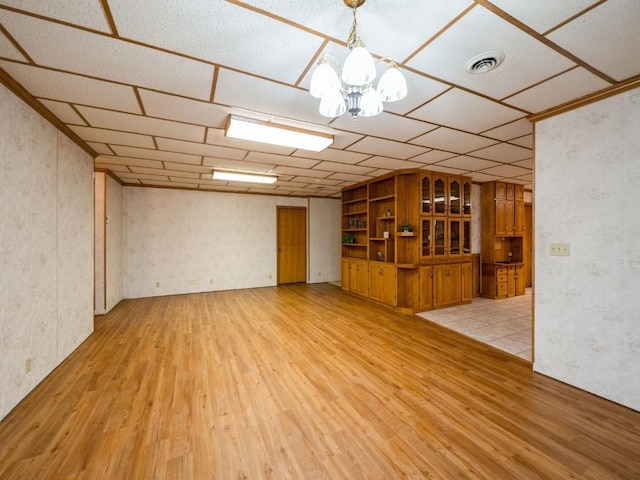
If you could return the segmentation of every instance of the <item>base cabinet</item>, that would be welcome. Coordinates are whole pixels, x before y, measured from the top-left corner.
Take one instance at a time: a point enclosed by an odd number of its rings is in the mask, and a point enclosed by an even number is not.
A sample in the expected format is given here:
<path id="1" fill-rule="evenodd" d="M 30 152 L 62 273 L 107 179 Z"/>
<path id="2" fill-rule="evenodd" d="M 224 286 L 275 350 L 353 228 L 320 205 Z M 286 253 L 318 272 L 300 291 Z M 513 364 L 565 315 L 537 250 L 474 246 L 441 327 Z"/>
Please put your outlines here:
<path id="1" fill-rule="evenodd" d="M 461 289 L 462 283 L 461 279 L 462 277 L 460 264 L 448 264 L 446 265 L 438 265 L 434 266 L 434 293 L 433 297 L 434 301 L 434 308 L 439 308 L 451 305 L 455 305 L 461 303 L 462 295 Z"/>
<path id="2" fill-rule="evenodd" d="M 482 296 L 494 299 L 505 298 L 525 294 L 525 287 L 524 264 L 482 264 Z"/>
<path id="3" fill-rule="evenodd" d="M 344 290 L 364 296 L 368 296 L 369 278 L 368 270 L 369 268 L 368 261 L 363 259 L 343 258 L 342 261 L 342 266 L 341 283 Z"/>
<path id="4" fill-rule="evenodd" d="M 429 266 L 420 266 L 419 291 L 419 311 L 424 311 L 433 309 L 433 267 Z"/>
<path id="5" fill-rule="evenodd" d="M 391 306 L 397 306 L 396 271 L 396 267 L 391 265 L 380 262 L 370 262 L 369 269 L 369 298 Z"/>

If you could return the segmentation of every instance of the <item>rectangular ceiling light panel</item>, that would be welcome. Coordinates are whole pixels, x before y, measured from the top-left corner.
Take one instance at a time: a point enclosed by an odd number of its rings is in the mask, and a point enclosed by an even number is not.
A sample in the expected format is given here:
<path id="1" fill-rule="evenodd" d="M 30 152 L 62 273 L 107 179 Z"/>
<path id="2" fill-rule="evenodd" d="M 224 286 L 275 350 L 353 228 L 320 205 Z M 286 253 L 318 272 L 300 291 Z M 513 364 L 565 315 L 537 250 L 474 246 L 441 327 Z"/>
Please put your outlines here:
<path id="1" fill-rule="evenodd" d="M 318 152 L 323 150 L 333 143 L 333 136 L 322 132 L 315 132 L 298 128 L 234 115 L 230 115 L 227 124 L 225 132 L 226 136 L 234 138 L 288 147 L 295 148 Z"/>
<path id="2" fill-rule="evenodd" d="M 272 184 L 277 181 L 277 176 L 272 175 L 244 172 L 238 172 L 219 170 L 214 170 L 212 176 L 213 180 L 235 181 L 253 183 Z"/>

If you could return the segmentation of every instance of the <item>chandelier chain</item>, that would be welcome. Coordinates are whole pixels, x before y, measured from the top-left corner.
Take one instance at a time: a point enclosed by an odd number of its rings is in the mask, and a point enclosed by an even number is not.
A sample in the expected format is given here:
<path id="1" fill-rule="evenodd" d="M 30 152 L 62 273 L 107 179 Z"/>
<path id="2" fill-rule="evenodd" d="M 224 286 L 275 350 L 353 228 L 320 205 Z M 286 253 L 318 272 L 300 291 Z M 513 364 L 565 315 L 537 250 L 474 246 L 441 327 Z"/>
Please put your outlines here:
<path id="1" fill-rule="evenodd" d="M 352 25 L 347 41 L 347 45 L 350 50 L 354 48 L 359 41 L 359 38 L 357 32 L 357 18 L 356 14 L 357 8 L 356 4 L 354 4 L 353 9 L 353 20 Z"/>

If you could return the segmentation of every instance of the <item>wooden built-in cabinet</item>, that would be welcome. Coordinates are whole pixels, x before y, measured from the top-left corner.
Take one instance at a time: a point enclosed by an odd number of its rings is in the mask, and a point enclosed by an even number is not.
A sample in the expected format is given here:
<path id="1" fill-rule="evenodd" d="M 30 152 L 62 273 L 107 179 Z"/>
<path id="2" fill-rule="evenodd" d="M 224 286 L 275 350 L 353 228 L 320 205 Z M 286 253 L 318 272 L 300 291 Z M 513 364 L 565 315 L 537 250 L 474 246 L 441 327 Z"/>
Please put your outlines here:
<path id="1" fill-rule="evenodd" d="M 481 205 L 482 225 L 481 240 L 482 270 L 482 295 L 489 298 L 504 298 L 525 293 L 525 280 L 523 258 L 523 236 L 531 233 L 525 232 L 524 221 L 524 186 L 503 182 L 489 182 L 482 185 L 481 190 Z"/>
<path id="2" fill-rule="evenodd" d="M 456 176 L 449 176 L 421 170 L 403 170 L 345 189 L 342 194 L 343 266 L 342 278 L 344 289 L 394 307 L 401 311 L 409 313 L 458 304 L 471 301 L 472 283 L 471 258 L 471 178 Z M 354 268 L 365 269 L 364 265 L 356 264 L 356 260 L 366 262 L 368 267 L 367 290 L 361 286 L 364 275 L 354 280 Z"/>

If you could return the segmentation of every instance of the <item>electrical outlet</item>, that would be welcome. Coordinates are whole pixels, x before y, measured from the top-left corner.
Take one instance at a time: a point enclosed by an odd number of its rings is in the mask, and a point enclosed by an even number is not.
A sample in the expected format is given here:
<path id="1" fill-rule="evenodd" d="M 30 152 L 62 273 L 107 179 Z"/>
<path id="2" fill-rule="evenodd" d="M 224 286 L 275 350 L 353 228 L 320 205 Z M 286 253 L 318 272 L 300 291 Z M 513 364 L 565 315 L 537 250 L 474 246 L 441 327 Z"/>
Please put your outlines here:
<path id="1" fill-rule="evenodd" d="M 550 243 L 549 248 L 549 252 L 551 256 L 570 256 L 570 243 Z"/>
<path id="2" fill-rule="evenodd" d="M 190 286 L 191 285 L 195 285 L 197 284 L 197 280 L 192 279 L 192 280 L 189 281 Z"/>
<path id="3" fill-rule="evenodd" d="M 32 367 L 32 360 L 31 358 L 27 358 L 25 364 L 25 369 L 26 373 L 29 373 L 31 371 Z"/>
<path id="4" fill-rule="evenodd" d="M 156 282 L 156 288 L 160 288 L 161 285 L 160 282 Z"/>

